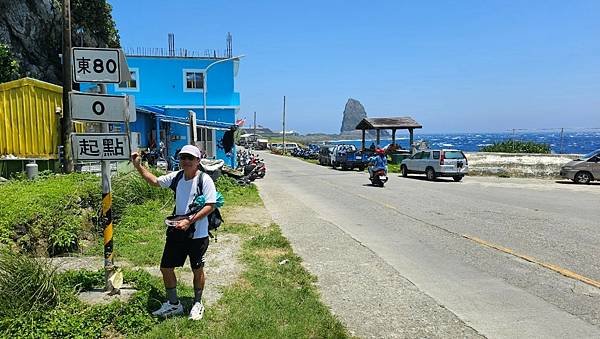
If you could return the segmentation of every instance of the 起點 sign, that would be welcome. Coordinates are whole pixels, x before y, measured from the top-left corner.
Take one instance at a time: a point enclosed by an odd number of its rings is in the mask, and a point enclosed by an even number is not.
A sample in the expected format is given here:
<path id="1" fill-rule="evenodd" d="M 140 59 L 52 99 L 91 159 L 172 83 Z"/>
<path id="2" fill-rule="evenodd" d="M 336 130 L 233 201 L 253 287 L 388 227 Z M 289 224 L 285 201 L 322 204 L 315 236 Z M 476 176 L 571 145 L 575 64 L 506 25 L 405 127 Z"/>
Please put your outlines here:
<path id="1" fill-rule="evenodd" d="M 128 97 L 115 95 L 107 95 L 76 92 L 69 93 L 71 103 L 70 107 L 71 111 L 72 119 L 79 120 L 113 122 L 124 122 L 127 113 L 129 117 L 128 121 L 133 123 L 136 119 L 135 100 L 133 96 Z"/>
<path id="2" fill-rule="evenodd" d="M 86 48 L 74 47 L 72 51 L 73 77 L 75 82 L 110 83 L 119 83 L 122 81 L 121 76 L 120 65 L 122 60 L 119 49 L 91 48 Z"/>
<path id="3" fill-rule="evenodd" d="M 76 134 L 71 134 L 73 158 L 77 160 L 129 160 L 131 152 L 129 143 L 126 134 L 110 133 L 98 133 Z"/>

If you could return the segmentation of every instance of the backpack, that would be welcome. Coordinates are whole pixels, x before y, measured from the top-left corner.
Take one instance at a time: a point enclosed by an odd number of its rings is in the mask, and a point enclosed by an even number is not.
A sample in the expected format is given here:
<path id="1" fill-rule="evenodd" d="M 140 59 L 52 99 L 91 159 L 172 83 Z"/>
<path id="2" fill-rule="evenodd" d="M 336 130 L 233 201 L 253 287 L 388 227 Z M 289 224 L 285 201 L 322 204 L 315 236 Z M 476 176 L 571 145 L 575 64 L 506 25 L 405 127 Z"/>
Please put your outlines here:
<path id="1" fill-rule="evenodd" d="M 208 230 L 209 236 L 217 241 L 216 235 L 212 235 L 221 225 L 224 221 L 222 217 L 219 209 L 215 206 L 212 212 L 207 216 L 208 222 Z M 178 183 L 183 178 L 184 172 L 183 170 L 180 170 L 173 179 L 169 187 L 174 193 L 174 199 L 176 203 L 176 191 Z M 208 175 L 201 171 L 199 179 L 197 184 L 196 191 L 196 195 L 198 196 L 203 194 L 202 190 L 203 184 L 202 176 Z M 187 231 L 187 236 L 191 238 L 195 231 L 195 222 Z M 175 205 L 172 215 L 176 215 L 176 207 Z M 189 213 L 189 214 L 197 213 L 197 210 Z"/>

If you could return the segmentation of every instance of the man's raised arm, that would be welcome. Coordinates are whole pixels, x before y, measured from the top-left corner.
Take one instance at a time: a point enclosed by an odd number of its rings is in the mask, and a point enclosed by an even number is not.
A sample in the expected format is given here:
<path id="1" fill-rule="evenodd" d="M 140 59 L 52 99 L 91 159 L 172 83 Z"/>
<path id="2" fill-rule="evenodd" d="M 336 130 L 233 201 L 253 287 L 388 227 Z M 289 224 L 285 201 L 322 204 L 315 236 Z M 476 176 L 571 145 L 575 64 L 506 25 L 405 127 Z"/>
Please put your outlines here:
<path id="1" fill-rule="evenodd" d="M 140 174 L 150 185 L 158 187 L 160 186 L 158 182 L 157 177 L 153 174 L 141 164 L 141 157 L 137 152 L 133 152 L 131 155 L 131 160 L 133 164 L 136 169 Z"/>

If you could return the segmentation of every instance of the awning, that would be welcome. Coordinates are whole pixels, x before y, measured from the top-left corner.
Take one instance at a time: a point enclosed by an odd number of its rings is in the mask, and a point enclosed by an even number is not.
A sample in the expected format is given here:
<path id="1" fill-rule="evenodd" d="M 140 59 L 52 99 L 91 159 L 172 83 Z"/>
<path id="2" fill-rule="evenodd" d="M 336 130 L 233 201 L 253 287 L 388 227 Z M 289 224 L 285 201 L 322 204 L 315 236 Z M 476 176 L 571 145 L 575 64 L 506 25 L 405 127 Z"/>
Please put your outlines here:
<path id="1" fill-rule="evenodd" d="M 185 118 L 166 115 L 166 111 L 164 108 L 157 106 L 152 106 L 142 105 L 136 107 L 136 111 L 142 113 L 151 114 L 161 121 L 166 122 L 189 126 L 189 119 Z M 202 120 L 196 119 L 196 123 L 197 127 L 199 127 L 216 130 L 223 130 L 227 131 L 238 126 L 233 123 L 228 123 L 216 121 Z"/>

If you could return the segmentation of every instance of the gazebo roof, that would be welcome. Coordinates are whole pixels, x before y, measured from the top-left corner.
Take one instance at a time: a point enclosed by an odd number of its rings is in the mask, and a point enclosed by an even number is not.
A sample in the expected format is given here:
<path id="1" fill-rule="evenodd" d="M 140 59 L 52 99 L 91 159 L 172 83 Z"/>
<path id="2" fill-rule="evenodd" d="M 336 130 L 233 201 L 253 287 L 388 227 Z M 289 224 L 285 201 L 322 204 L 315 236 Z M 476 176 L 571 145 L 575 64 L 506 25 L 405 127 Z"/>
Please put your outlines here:
<path id="1" fill-rule="evenodd" d="M 363 118 L 354 129 L 361 130 L 384 129 L 410 129 L 423 128 L 420 124 L 410 117 L 387 117 L 383 118 Z"/>

